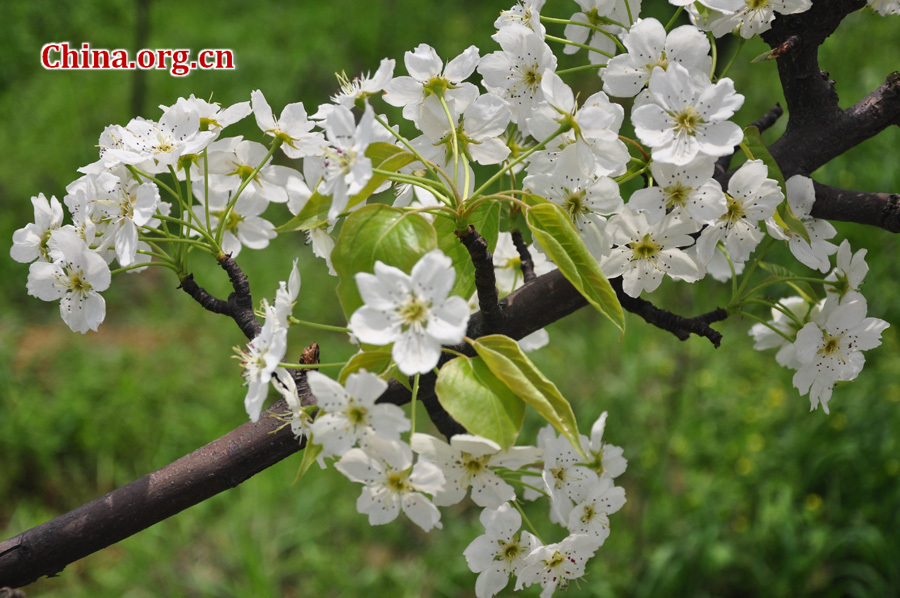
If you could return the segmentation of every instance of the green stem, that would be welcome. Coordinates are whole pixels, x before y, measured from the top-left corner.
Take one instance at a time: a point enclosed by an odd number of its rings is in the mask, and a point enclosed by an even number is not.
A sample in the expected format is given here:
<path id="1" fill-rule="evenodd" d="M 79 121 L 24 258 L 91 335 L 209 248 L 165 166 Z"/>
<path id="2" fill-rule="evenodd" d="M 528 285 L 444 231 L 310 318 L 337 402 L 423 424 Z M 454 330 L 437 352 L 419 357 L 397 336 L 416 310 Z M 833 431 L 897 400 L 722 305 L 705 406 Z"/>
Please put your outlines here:
<path id="1" fill-rule="evenodd" d="M 546 34 L 545 39 L 549 41 L 553 41 L 565 45 L 569 45 L 588 50 L 589 51 L 598 53 L 609 58 L 615 57 L 614 55 L 589 45 L 571 41 L 566 39 Z M 598 30 L 601 32 L 610 35 L 602 30 Z"/>
<path id="2" fill-rule="evenodd" d="M 562 76 L 568 74 L 588 70 L 595 70 L 604 68 L 608 65 L 604 64 L 589 64 L 556 71 L 558 75 Z"/>
<path id="3" fill-rule="evenodd" d="M 520 514 L 525 525 L 532 534 L 543 544 L 543 541 L 540 537 L 536 529 L 529 519 L 520 505 L 518 500 L 513 500 L 512 503 L 513 505 Z"/>
<path id="4" fill-rule="evenodd" d="M 683 6 L 679 6 L 665 27 L 665 31 L 668 33 L 673 27 L 678 18 L 682 13 L 684 9 Z"/>
<path id="5" fill-rule="evenodd" d="M 511 171 L 513 167 L 526 160 L 529 156 L 545 147 L 547 143 L 563 133 L 571 129 L 571 124 L 565 124 L 560 127 L 546 139 L 521 154 L 514 160 L 507 164 L 493 175 L 472 194 L 471 198 L 477 198 L 491 185 L 503 176 L 506 171 Z"/>
<path id="6" fill-rule="evenodd" d="M 347 333 L 351 332 L 349 328 L 336 326 L 317 323 L 298 319 L 293 316 L 289 316 L 288 320 L 290 324 L 295 325 L 304 326 L 310 328 L 326 331 L 331 331 L 336 332 Z"/>
<path id="7" fill-rule="evenodd" d="M 152 261 L 132 265 L 111 270 L 109 274 L 113 275 L 123 273 L 128 271 L 151 266 L 168 268 L 172 270 L 177 274 L 179 271 L 178 266 L 167 261 Z M 138 251 L 145 255 L 152 255 L 155 257 L 161 257 L 150 252 Z"/>
<path id="8" fill-rule="evenodd" d="M 743 47 L 746 40 L 745 38 L 741 37 L 734 52 L 722 71 L 719 75 L 717 79 L 723 78 L 734 63 L 736 59 Z"/>
<path id="9" fill-rule="evenodd" d="M 243 179 L 243 181 L 229 201 L 219 220 L 219 224 L 215 239 L 216 246 L 221 246 L 222 241 L 226 229 L 225 224 L 229 219 L 231 214 L 238 199 L 243 191 L 256 177 L 259 172 L 270 160 L 276 151 L 283 143 L 282 139 L 276 137 L 273 141 L 272 146 L 266 155 L 249 176 Z"/>

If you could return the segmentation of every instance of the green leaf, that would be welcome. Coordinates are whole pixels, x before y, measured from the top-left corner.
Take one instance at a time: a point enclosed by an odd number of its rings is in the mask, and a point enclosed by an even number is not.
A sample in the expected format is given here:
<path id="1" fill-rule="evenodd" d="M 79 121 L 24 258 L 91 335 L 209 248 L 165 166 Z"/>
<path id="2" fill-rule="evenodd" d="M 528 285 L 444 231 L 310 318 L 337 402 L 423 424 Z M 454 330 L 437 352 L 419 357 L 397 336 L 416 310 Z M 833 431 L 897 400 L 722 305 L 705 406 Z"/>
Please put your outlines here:
<path id="1" fill-rule="evenodd" d="M 417 261 L 425 254 L 438 247 L 435 229 L 427 219 L 420 215 L 381 204 L 373 204 L 362 207 L 350 214 L 344 223 L 332 253 L 332 261 L 339 279 L 337 291 L 347 319 L 362 303 L 354 277 L 357 272 L 373 272 L 375 262 L 380 261 L 409 273 Z"/>
<path id="2" fill-rule="evenodd" d="M 493 440 L 505 449 L 514 445 L 524 419 L 525 403 L 510 390 L 508 386 L 496 377 L 481 358 L 458 357 L 445 364 L 439 371 L 435 388 L 438 400 L 447 412 L 471 433 Z"/>
<path id="3" fill-rule="evenodd" d="M 311 441 L 312 437 L 311 436 L 307 438 L 307 442 L 303 452 L 303 456 L 296 475 L 293 481 L 294 484 L 301 479 L 309 469 L 323 449 L 321 445 L 312 444 Z"/>
<path id="4" fill-rule="evenodd" d="M 515 395 L 536 409 L 538 413 L 566 437 L 577 451 L 587 458 L 579 441 L 579 434 L 574 413 L 569 403 L 561 394 L 556 386 L 541 373 L 522 351 L 518 344 L 510 338 L 502 335 L 489 335 L 476 340 L 467 339 L 477 353 L 484 361 L 491 373 L 506 385 Z"/>
<path id="5" fill-rule="evenodd" d="M 591 254 L 579 236 L 568 215 L 558 205 L 548 202 L 534 205 L 526 211 L 526 222 L 534 237 L 563 274 L 586 299 L 592 305 L 615 324 L 624 333 L 625 324 L 623 311 L 614 291 L 599 266 L 597 261 Z"/>
<path id="6" fill-rule="evenodd" d="M 792 278 L 797 278 L 797 274 L 785 267 L 780 265 L 767 262 L 760 262 L 759 267 L 764 270 L 779 278 L 788 279 L 784 281 L 801 295 L 806 300 L 814 304 L 818 302 L 819 298 L 813 287 L 807 281 L 801 281 L 789 280 Z"/>
<path id="7" fill-rule="evenodd" d="M 810 238 L 805 226 L 792 211 L 788 200 L 785 179 L 776 161 L 771 155 L 762 139 L 757 127 L 746 127 L 744 131 L 744 141 L 745 151 L 750 159 L 760 159 L 767 167 L 769 176 L 777 181 L 784 195 L 785 199 L 779 206 L 773 218 L 779 226 L 800 235 L 807 243 L 811 243 Z"/>
<path id="8" fill-rule="evenodd" d="M 284 225 L 279 227 L 279 231 L 290 231 L 305 230 L 325 226 L 328 221 L 328 214 L 332 201 L 331 196 L 324 196 L 315 191 L 309 199 L 299 213 Z M 368 145 L 365 155 L 371 160 L 373 168 L 389 172 L 395 172 L 415 160 L 414 154 L 395 145 L 383 142 L 379 142 Z M 365 187 L 359 193 L 349 198 L 346 211 L 367 199 L 380 186 L 387 180 L 387 176 L 383 174 L 374 174 Z"/>
<path id="9" fill-rule="evenodd" d="M 358 352 L 353 356 L 341 370 L 339 374 L 338 381 L 341 385 L 345 384 L 348 376 L 362 369 L 366 370 L 381 377 L 390 369 L 392 357 L 390 348 L 385 348 Z"/>
<path id="10" fill-rule="evenodd" d="M 454 233 L 455 229 L 455 222 L 449 218 L 440 217 L 435 219 L 434 225 L 439 239 L 439 248 L 450 257 L 456 274 L 456 278 L 451 293 L 466 298 L 471 297 L 475 292 L 474 269 L 470 255 Z M 487 202 L 476 209 L 468 221 L 481 235 L 487 243 L 489 248 L 495 248 L 499 232 L 499 222 L 501 207 L 500 202 Z"/>

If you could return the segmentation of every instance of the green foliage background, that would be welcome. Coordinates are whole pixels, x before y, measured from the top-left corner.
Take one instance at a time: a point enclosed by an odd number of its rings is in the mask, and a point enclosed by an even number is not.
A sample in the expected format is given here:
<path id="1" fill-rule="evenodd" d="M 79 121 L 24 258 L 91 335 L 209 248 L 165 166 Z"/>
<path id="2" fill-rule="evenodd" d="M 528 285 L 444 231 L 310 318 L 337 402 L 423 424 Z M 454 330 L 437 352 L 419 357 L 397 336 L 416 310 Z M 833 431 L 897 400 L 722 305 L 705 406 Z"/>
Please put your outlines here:
<path id="1" fill-rule="evenodd" d="M 603 409 L 610 412 L 608 440 L 625 448 L 630 467 L 622 479 L 629 502 L 612 520 L 612 534 L 572 593 L 581 596 L 883 596 L 900 594 L 900 445 L 900 390 L 894 373 L 900 371 L 897 242 L 890 233 L 842 224 L 855 248 L 868 248 L 871 268 L 866 287 L 871 313 L 892 323 L 859 380 L 835 389 L 831 416 L 815 411 L 791 387 L 791 372 L 777 366 L 771 354 L 754 353 L 744 320 L 719 325 L 726 338 L 720 350 L 695 337 L 685 344 L 629 315 L 624 340 L 599 314 L 586 309 L 550 328 L 552 345 L 532 356 L 574 404 L 584 430 Z M 175 278 L 156 271 L 118 278 L 107 295 L 108 317 L 98 334 L 74 335 L 60 322 L 56 307 L 25 295 L 26 266 L 3 258 L 0 269 L 0 536 L 10 537 L 175 460 L 245 421 L 243 391 L 230 348 L 244 341 L 233 323 L 204 312 L 177 289 Z M 474 596 L 474 579 L 461 552 L 481 530 L 475 507 L 445 509 L 444 528 L 427 535 L 405 520 L 373 529 L 354 508 L 359 488 L 332 471 L 312 471 L 297 485 L 290 484 L 300 459 L 295 456 L 227 492 L 26 588 L 28 596 Z M 447 60 L 474 43 L 485 53 L 494 51 L 492 22 L 506 2 L 333 1 L 193 3 L 153 0 L 147 48 L 234 49 L 237 70 L 196 72 L 184 78 L 148 71 L 141 114 L 157 118 L 156 107 L 192 93 L 230 105 L 260 87 L 274 108 L 302 99 L 310 112 L 336 89 L 333 73 L 375 70 L 381 57 L 396 57 L 401 75 L 403 52 L 427 41 Z M 0 6 L 0 144 L 8 157 L 0 162 L 0 248 L 6 256 L 13 231 L 31 220 L 31 195 L 62 196 L 77 167 L 95 160 L 95 141 L 105 125 L 131 119 L 133 72 L 45 71 L 38 60 L 42 44 L 62 41 L 133 50 L 137 2 L 89 0 L 70 3 L 8 0 Z M 864 12 L 852 16 L 822 50 L 821 67 L 830 71 L 845 106 L 864 96 L 896 68 L 898 20 Z M 271 296 L 298 254 L 304 277 L 297 317 L 341 324 L 331 277 L 298 238 L 279 238 L 264 255 L 245 250 L 240 257 L 257 297 Z M 837 160 L 815 176 L 823 182 L 864 190 L 899 191 L 896 127 Z M 773 64 L 748 64 L 766 48 L 759 41 L 749 43 L 730 74 L 747 100 L 736 120 L 745 126 L 781 99 Z M 726 289 L 705 282 L 702 289 L 668 283 L 653 300 L 684 315 L 703 312 L 727 301 Z M 353 349 L 341 335 L 291 330 L 296 349 L 318 340 L 326 362 L 347 358 Z M 227 294 L 227 282 L 215 266 L 196 260 L 196 279 L 215 293 Z M 550 0 L 544 14 L 567 17 L 575 3 Z M 644 15 L 670 13 L 662 2 L 646 0 Z M 258 140 L 251 118 L 240 130 Z M 587 78 L 583 94 L 598 88 L 597 79 Z"/>

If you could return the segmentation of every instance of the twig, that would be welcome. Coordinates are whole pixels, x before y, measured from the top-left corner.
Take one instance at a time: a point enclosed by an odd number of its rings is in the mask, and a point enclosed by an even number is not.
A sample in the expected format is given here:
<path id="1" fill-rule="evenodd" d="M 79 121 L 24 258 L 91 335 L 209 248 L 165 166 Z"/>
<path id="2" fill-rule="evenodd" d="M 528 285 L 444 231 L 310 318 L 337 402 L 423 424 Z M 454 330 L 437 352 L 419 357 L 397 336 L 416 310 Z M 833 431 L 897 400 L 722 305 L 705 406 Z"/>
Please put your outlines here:
<path id="1" fill-rule="evenodd" d="M 475 282 L 480 311 L 483 315 L 483 334 L 490 334 L 496 331 L 502 326 L 504 315 L 499 303 L 499 299 L 492 256 L 484 239 L 470 224 L 466 233 L 455 232 L 457 236 L 469 253 L 475 269 Z"/>
<path id="2" fill-rule="evenodd" d="M 536 278 L 534 270 L 534 263 L 531 255 L 519 229 L 511 233 L 514 245 L 520 257 L 520 266 L 523 276 L 523 281 L 526 285 Z"/>
<path id="3" fill-rule="evenodd" d="M 179 287 L 188 294 L 203 307 L 209 311 L 231 317 L 248 339 L 253 339 L 258 335 L 262 328 L 253 311 L 253 302 L 247 277 L 238 265 L 230 255 L 225 255 L 218 259 L 220 265 L 229 276 L 234 292 L 230 294 L 227 301 L 215 297 L 198 285 L 191 274 L 182 279 Z"/>

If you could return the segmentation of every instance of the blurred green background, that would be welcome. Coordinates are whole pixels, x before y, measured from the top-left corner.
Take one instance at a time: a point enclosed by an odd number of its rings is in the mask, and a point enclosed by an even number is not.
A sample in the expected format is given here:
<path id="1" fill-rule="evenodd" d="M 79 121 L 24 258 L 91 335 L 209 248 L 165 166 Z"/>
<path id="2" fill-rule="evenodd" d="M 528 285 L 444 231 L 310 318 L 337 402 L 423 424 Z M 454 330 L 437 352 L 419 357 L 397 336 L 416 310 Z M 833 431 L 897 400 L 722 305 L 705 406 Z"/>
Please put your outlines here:
<path id="1" fill-rule="evenodd" d="M 900 594 L 900 413 L 897 239 L 884 231 L 839 225 L 855 248 L 869 248 L 869 312 L 892 323 L 857 381 L 836 388 L 829 415 L 808 412 L 808 400 L 791 388 L 791 372 L 776 365 L 773 354 L 754 352 L 746 320 L 718 324 L 725 337 L 721 350 L 698 338 L 682 343 L 630 316 L 622 342 L 602 318 L 586 309 L 550 327 L 552 344 L 532 356 L 574 404 L 585 431 L 602 410 L 610 411 L 606 440 L 624 447 L 630 468 L 620 480 L 629 502 L 612 520 L 612 534 L 570 594 L 582 596 L 883 596 Z M 13 231 L 31 221 L 30 195 L 63 196 L 78 167 L 96 159 L 96 137 L 108 123 L 125 124 L 133 116 L 159 117 L 156 107 L 191 93 L 229 105 L 262 88 L 277 114 L 285 103 L 303 100 L 311 113 L 337 89 L 333 73 L 373 71 L 382 57 L 395 57 L 403 75 L 402 53 L 426 41 L 446 60 L 475 43 L 484 54 L 495 50 L 492 22 L 506 2 L 402 0 L 190 3 L 171 0 L 61 2 L 8 0 L 0 6 L 0 145 L 8 154 L 0 164 L 0 251 L 7 257 Z M 176 288 L 175 278 L 158 270 L 117 278 L 107 292 L 108 318 L 97 334 L 73 335 L 59 319 L 57 306 L 26 296 L 27 265 L 0 259 L 0 537 L 9 538 L 187 454 L 246 421 L 239 370 L 230 349 L 244 340 L 232 322 L 204 312 Z M 61 576 L 26 587 L 29 596 L 474 596 L 475 575 L 468 570 L 461 552 L 481 531 L 476 507 L 444 509 L 444 528 L 426 535 L 405 519 L 374 529 L 354 507 L 359 488 L 331 470 L 313 472 L 291 485 L 300 457 L 293 457 L 229 491 L 65 569 Z M 232 48 L 238 69 L 174 76 L 148 71 L 135 94 L 135 72 L 45 71 L 39 63 L 40 48 L 49 41 L 134 50 L 141 4 L 148 7 L 144 48 Z M 845 107 L 879 85 L 900 56 L 898 19 L 854 14 L 823 49 L 822 68 L 831 72 Z M 240 257 L 257 297 L 271 296 L 299 254 L 304 286 L 295 316 L 341 324 L 326 270 L 299 238 L 280 237 L 265 254 L 245 250 Z M 865 190 L 900 192 L 896 127 L 816 173 L 821 182 Z M 757 41 L 749 43 L 730 74 L 748 101 L 735 120 L 745 126 L 781 99 L 773 64 L 748 64 L 766 48 Z M 726 287 L 704 282 L 703 289 L 667 283 L 653 300 L 682 314 L 698 314 L 727 301 Z M 343 336 L 292 329 L 295 351 L 316 339 L 325 362 L 344 359 L 353 352 Z M 198 282 L 222 296 L 228 282 L 215 266 L 197 258 L 194 269 Z M 567 18 L 576 4 L 550 0 L 544 14 Z M 669 15 L 665 3 L 645 1 L 645 15 Z M 251 117 L 237 130 L 259 140 Z M 582 98 L 599 87 L 596 78 L 586 78 Z"/>

